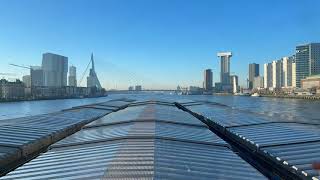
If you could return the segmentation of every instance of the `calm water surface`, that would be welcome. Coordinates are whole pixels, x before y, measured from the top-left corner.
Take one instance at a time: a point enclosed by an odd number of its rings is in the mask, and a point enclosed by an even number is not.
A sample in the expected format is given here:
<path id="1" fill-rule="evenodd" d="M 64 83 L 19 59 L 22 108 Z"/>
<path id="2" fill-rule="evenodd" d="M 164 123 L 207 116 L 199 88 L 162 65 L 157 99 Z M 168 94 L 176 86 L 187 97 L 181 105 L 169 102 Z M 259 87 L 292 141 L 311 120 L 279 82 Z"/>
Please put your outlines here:
<path id="1" fill-rule="evenodd" d="M 164 94 L 146 93 L 144 94 L 128 94 L 110 95 L 107 97 L 98 98 L 78 99 L 53 100 L 31 101 L 20 102 L 0 103 L 0 120 L 32 115 L 54 112 L 75 106 L 106 101 L 112 99 L 123 98 L 123 97 L 141 100 L 152 99 L 175 100 L 183 99 L 196 100 L 205 100 L 217 102 L 225 104 L 237 109 L 258 113 L 276 118 L 277 117 L 281 117 L 290 119 L 293 118 L 301 118 L 307 120 L 309 119 L 314 120 L 320 120 L 320 101 L 316 101 L 296 99 L 269 98 L 257 97 L 229 96 L 204 96 L 200 95 L 194 96 L 183 96 Z"/>

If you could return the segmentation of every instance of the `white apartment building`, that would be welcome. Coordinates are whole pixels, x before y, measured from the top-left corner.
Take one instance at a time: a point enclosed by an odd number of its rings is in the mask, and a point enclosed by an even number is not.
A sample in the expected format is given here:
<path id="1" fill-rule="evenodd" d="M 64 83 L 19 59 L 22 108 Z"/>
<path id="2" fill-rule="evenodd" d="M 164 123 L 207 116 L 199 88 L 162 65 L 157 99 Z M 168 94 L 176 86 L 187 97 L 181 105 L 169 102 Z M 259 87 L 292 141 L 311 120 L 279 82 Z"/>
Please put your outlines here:
<path id="1" fill-rule="evenodd" d="M 274 88 L 278 88 L 282 87 L 282 76 L 281 78 L 282 74 L 282 61 L 280 60 L 276 61 L 273 61 L 272 64 L 272 87 Z"/>
<path id="2" fill-rule="evenodd" d="M 296 87 L 296 65 L 295 61 L 294 56 L 290 56 L 292 57 L 283 57 L 282 59 L 271 62 L 273 63 L 268 63 L 264 64 L 264 88 L 289 88 Z"/>
<path id="3" fill-rule="evenodd" d="M 272 63 L 267 63 L 265 64 L 264 65 L 264 87 L 267 88 L 272 87 L 272 75 L 273 77 L 272 70 Z"/>

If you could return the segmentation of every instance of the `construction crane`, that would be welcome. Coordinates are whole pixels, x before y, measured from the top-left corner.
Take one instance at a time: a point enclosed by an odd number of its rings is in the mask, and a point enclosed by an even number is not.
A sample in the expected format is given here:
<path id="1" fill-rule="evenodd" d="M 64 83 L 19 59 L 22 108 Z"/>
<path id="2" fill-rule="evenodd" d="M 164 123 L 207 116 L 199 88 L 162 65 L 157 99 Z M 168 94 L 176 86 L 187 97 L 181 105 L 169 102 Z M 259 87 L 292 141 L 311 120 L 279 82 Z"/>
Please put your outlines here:
<path id="1" fill-rule="evenodd" d="M 18 65 L 10 63 L 9 65 L 17 67 L 24 68 L 30 70 L 30 76 L 31 74 L 31 70 L 32 70 L 31 66 Z"/>
<path id="2" fill-rule="evenodd" d="M 22 68 L 31 69 L 31 66 L 28 66 L 18 65 L 10 63 L 9 65 L 18 67 Z"/>
<path id="3" fill-rule="evenodd" d="M 12 73 L 0 73 L 0 75 L 12 76 L 16 76 L 16 74 Z"/>

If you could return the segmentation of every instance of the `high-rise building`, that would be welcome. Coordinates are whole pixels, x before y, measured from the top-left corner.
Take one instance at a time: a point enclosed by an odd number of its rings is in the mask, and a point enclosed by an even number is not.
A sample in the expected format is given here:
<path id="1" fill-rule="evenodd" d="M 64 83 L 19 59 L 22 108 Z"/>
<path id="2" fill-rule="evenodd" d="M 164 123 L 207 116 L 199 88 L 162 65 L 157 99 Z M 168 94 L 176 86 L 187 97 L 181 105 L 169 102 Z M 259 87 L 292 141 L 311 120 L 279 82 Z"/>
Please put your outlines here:
<path id="1" fill-rule="evenodd" d="M 294 57 L 293 56 L 289 57 L 283 57 L 282 60 L 282 68 L 283 66 L 282 73 L 282 83 L 281 81 L 282 87 L 289 88 L 287 87 L 292 87 L 293 84 L 292 83 L 293 76 L 292 71 L 293 70 L 292 66 L 294 59 Z"/>
<path id="2" fill-rule="evenodd" d="M 223 87 L 223 85 L 230 85 L 230 62 L 232 55 L 232 53 L 230 52 L 219 52 L 221 53 L 217 53 L 217 56 L 221 58 L 220 62 L 221 68 L 220 77 L 220 81 Z"/>
<path id="3" fill-rule="evenodd" d="M 212 91 L 213 76 L 212 71 L 211 69 L 206 69 L 204 72 L 204 90 L 207 91 Z"/>
<path id="4" fill-rule="evenodd" d="M 253 88 L 253 84 L 254 78 L 255 77 L 259 76 L 259 64 L 253 63 L 251 64 L 249 64 L 249 89 L 252 89 Z"/>
<path id="5" fill-rule="evenodd" d="M 44 53 L 43 55 L 42 64 L 42 68 L 44 75 L 44 86 L 54 87 L 58 87 L 67 86 L 67 82 L 68 64 L 68 59 L 67 57 L 51 53 Z"/>
<path id="6" fill-rule="evenodd" d="M 92 68 L 90 70 L 89 76 L 87 78 L 87 87 L 96 87 L 98 89 L 102 89 L 100 82 L 95 71 L 94 61 L 93 56 L 93 52 L 91 55 L 91 62 Z"/>
<path id="7" fill-rule="evenodd" d="M 272 71 L 272 63 L 268 63 L 264 64 L 264 88 L 268 88 L 272 87 L 273 74 Z"/>
<path id="8" fill-rule="evenodd" d="M 301 87 L 301 80 L 306 78 L 306 77 L 320 73 L 320 43 L 308 43 L 310 44 L 300 45 L 296 47 L 296 85 L 297 87 Z"/>
<path id="9" fill-rule="evenodd" d="M 292 66 L 292 86 L 293 88 L 297 87 L 296 84 L 296 63 L 297 62 L 293 61 Z"/>
<path id="10" fill-rule="evenodd" d="M 22 77 L 22 80 L 26 88 L 30 88 L 31 86 L 31 76 L 30 75 L 26 75 Z"/>
<path id="11" fill-rule="evenodd" d="M 35 87 L 44 86 L 44 73 L 40 66 L 32 66 L 30 70 L 31 82 L 31 87 Z"/>
<path id="12" fill-rule="evenodd" d="M 261 76 L 256 76 L 258 77 L 254 77 L 253 84 L 253 89 L 257 89 L 264 88 L 264 78 Z"/>
<path id="13" fill-rule="evenodd" d="M 74 66 L 70 66 L 69 69 L 69 73 L 68 82 L 69 84 L 67 85 L 74 87 L 78 86 L 77 85 L 76 71 L 76 67 Z"/>
<path id="14" fill-rule="evenodd" d="M 280 87 L 289 88 L 295 87 L 295 80 L 296 76 L 295 69 L 295 59 L 294 55 L 289 57 L 283 57 L 282 59 L 274 61 L 271 63 L 264 64 L 264 88 L 271 88 L 269 87 L 276 88 L 282 88 Z"/>
<path id="15" fill-rule="evenodd" d="M 232 86 L 232 91 L 233 93 L 237 93 L 239 90 L 238 76 L 236 75 L 232 75 L 231 74 L 230 79 Z"/>
<path id="16" fill-rule="evenodd" d="M 280 60 L 276 60 L 278 61 L 273 61 L 272 64 L 272 87 L 275 88 L 281 88 L 282 86 L 281 82 L 282 78 L 281 76 L 282 74 L 282 61 Z"/>

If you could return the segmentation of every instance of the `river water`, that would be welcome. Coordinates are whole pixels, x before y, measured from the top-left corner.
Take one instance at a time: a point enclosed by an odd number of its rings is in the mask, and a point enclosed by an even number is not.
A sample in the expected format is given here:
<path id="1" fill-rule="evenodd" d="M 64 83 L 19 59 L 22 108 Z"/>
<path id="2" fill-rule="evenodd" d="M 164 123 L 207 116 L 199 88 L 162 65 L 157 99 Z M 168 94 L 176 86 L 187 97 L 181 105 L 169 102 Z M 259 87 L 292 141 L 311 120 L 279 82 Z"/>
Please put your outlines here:
<path id="1" fill-rule="evenodd" d="M 96 98 L 78 99 L 50 100 L 32 101 L 1 103 L 0 104 L 0 120 L 47 113 L 59 111 L 63 109 L 69 108 L 76 106 L 93 103 L 102 102 L 113 99 L 124 98 L 128 98 L 140 100 L 152 99 L 175 100 L 183 99 L 196 100 L 204 100 L 218 102 L 241 110 L 250 111 L 273 117 L 281 117 L 290 119 L 293 118 L 301 118 L 305 120 L 320 120 L 320 101 L 317 101 L 298 99 L 271 98 L 267 97 L 255 97 L 233 96 L 207 96 L 203 95 L 187 96 L 172 95 L 168 94 L 144 93 L 139 94 L 114 94 L 107 97 Z"/>

